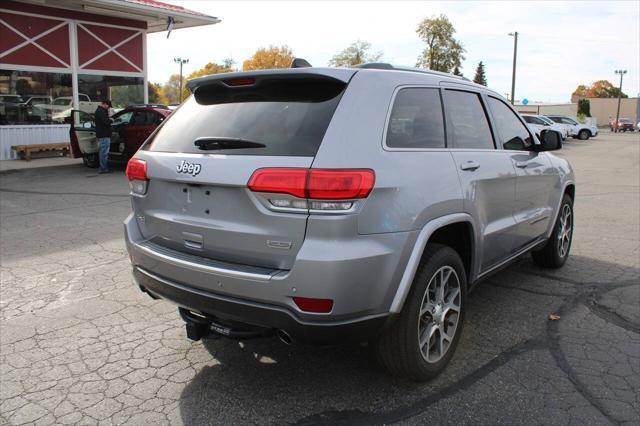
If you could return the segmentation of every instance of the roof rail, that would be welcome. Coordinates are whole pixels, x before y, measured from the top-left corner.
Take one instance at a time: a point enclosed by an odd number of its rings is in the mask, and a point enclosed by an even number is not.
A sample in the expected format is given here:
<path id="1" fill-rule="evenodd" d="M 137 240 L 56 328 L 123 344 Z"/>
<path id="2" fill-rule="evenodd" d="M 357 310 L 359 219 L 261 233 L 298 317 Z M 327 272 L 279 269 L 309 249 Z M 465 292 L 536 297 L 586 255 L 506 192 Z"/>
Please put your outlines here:
<path id="1" fill-rule="evenodd" d="M 290 68 L 303 68 L 312 67 L 312 66 L 309 62 L 302 58 L 294 58 L 292 62 L 291 63 Z"/>
<path id="2" fill-rule="evenodd" d="M 360 64 L 353 66 L 353 68 L 368 69 L 393 70 L 397 71 L 414 72 L 427 74 L 444 76 L 452 78 L 455 78 L 467 81 L 472 81 L 467 78 L 463 76 L 458 76 L 448 73 L 442 72 L 426 69 L 407 67 L 401 67 L 392 65 L 392 64 L 380 62 L 375 62 L 371 63 L 366 63 Z"/>

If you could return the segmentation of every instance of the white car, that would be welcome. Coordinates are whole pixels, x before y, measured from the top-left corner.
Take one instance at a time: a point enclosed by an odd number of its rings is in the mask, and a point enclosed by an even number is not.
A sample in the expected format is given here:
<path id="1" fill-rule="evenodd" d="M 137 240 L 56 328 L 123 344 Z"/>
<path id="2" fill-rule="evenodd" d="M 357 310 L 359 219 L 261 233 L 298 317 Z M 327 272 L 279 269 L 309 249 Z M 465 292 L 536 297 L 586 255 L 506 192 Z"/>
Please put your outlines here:
<path id="1" fill-rule="evenodd" d="M 521 114 L 522 118 L 535 133 L 539 135 L 541 130 L 546 130 L 550 129 L 559 132 L 561 136 L 563 141 L 566 140 L 569 134 L 568 129 L 563 125 L 558 124 L 543 116 L 537 115 Z"/>
<path id="2" fill-rule="evenodd" d="M 38 104 L 36 107 L 50 112 L 52 116 L 52 121 L 65 122 L 68 117 L 69 119 L 73 106 L 73 100 L 71 96 L 56 97 L 51 104 Z M 93 113 L 101 103 L 92 101 L 88 95 L 80 93 L 79 96 L 79 110 L 88 113 Z"/>
<path id="3" fill-rule="evenodd" d="M 582 140 L 588 140 L 589 138 L 597 136 L 598 130 L 596 126 L 588 125 L 580 123 L 573 118 L 561 115 L 546 115 L 546 117 L 556 123 L 560 124 L 565 125 L 568 131 L 569 136 Z"/>

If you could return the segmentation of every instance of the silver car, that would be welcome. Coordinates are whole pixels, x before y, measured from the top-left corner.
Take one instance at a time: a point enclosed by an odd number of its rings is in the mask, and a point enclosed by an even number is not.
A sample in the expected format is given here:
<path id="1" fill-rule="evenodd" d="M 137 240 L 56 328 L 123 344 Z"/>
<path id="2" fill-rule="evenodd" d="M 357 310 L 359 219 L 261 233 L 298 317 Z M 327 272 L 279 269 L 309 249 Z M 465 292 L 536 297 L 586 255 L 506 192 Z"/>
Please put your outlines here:
<path id="1" fill-rule="evenodd" d="M 385 63 L 340 69 L 311 67 L 211 75 L 188 82 L 193 94 L 152 135 L 127 166 L 133 210 L 125 223 L 125 236 L 135 278 L 143 292 L 178 304 L 189 337 L 196 340 L 212 333 L 240 339 L 276 335 L 286 343 L 332 343 L 351 340 L 370 342 L 388 371 L 421 382 L 441 372 L 451 358 L 460 337 L 468 292 L 481 280 L 529 251 L 538 265 L 557 269 L 565 263 L 572 243 L 574 179 L 570 163 L 547 152 L 562 147 L 557 132 L 542 131 L 539 140 L 498 93 L 458 77 L 430 71 L 394 67 Z"/>

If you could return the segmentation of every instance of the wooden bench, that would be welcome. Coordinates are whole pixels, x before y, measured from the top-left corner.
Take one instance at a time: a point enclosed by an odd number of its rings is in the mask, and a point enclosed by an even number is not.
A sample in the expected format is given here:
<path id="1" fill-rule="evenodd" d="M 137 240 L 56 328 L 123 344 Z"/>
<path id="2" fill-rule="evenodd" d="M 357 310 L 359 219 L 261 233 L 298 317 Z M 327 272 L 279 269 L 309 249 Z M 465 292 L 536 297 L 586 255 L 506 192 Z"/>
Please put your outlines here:
<path id="1" fill-rule="evenodd" d="M 48 152 L 61 151 L 64 156 L 68 156 L 70 149 L 69 143 L 49 143 L 47 144 L 17 145 L 11 147 L 13 148 L 22 160 L 30 161 L 32 153 L 37 152 Z"/>

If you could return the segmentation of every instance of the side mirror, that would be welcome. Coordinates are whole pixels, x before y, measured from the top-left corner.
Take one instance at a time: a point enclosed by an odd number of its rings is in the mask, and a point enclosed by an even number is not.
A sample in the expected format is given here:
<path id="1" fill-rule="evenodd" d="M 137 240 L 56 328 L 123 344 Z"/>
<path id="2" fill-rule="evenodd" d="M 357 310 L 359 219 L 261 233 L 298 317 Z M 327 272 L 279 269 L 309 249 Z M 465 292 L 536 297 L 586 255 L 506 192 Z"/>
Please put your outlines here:
<path id="1" fill-rule="evenodd" d="M 562 148 L 561 138 L 558 132 L 551 130 L 545 130 L 540 131 L 540 137 L 541 145 L 537 145 L 537 151 L 549 151 L 558 150 Z"/>

